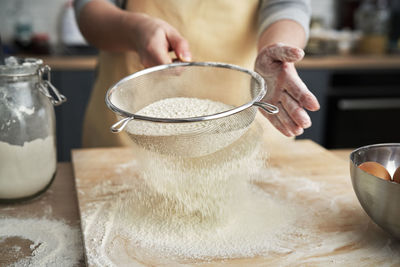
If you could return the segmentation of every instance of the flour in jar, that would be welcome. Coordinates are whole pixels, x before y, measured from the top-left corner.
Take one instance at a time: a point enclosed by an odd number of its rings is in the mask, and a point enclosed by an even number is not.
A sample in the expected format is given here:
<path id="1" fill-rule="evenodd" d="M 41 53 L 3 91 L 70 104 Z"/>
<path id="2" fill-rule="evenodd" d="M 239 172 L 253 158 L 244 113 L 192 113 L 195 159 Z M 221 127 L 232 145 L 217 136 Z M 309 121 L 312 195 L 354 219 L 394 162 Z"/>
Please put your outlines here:
<path id="1" fill-rule="evenodd" d="M 164 154 L 188 157 L 195 157 L 204 156 L 215 152 L 228 146 L 237 140 L 245 133 L 248 128 L 248 124 L 238 119 L 232 116 L 228 116 L 220 119 L 185 123 L 166 123 L 152 122 L 140 120 L 133 120 L 127 125 L 126 130 L 134 142 L 147 149 Z M 227 111 L 235 107 L 223 103 L 207 99 L 203 99 L 183 97 L 176 97 L 174 98 L 168 98 L 157 101 L 137 111 L 136 115 L 151 117 L 172 119 L 183 118 L 190 118 L 210 115 Z"/>
<path id="2" fill-rule="evenodd" d="M 54 139 L 53 136 L 49 136 L 44 139 L 36 139 L 29 142 L 25 142 L 23 146 L 16 145 L 12 145 L 6 142 L 0 142 L 0 199 L 10 199 L 21 198 L 33 195 L 46 187 L 51 180 L 56 170 L 56 159 Z"/>

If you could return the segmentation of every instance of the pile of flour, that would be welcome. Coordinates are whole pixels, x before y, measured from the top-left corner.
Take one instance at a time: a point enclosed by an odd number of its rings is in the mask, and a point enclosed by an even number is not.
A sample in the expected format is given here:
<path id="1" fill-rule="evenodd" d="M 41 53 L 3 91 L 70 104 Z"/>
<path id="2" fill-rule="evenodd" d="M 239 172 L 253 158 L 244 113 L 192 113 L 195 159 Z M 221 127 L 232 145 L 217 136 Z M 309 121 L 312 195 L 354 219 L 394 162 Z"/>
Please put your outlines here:
<path id="1" fill-rule="evenodd" d="M 215 152 L 233 143 L 243 135 L 247 129 L 247 124 L 242 125 L 242 121 L 237 120 L 233 122 L 225 118 L 220 119 L 189 123 L 159 123 L 136 120 L 131 121 L 127 126 L 126 130 L 135 143 L 149 150 L 155 151 L 162 154 L 189 157 L 197 157 L 207 155 Z M 175 98 L 168 98 L 149 104 L 135 114 L 151 117 L 175 119 L 178 118 L 190 118 L 209 115 L 231 110 L 233 107 L 223 103 L 205 99 L 179 97 Z"/>
<path id="2" fill-rule="evenodd" d="M 76 266 L 82 256 L 82 243 L 79 228 L 74 228 L 61 221 L 50 220 L 43 218 L 17 219 L 16 218 L 0 218 L 0 247 L 6 250 L 7 239 L 17 237 L 21 239 L 29 241 L 31 244 L 29 248 L 32 255 L 14 262 L 11 266 Z M 16 254 L 16 258 L 20 258 L 22 247 L 15 246 L 11 248 Z"/>
<path id="3" fill-rule="evenodd" d="M 0 198 L 7 199 L 20 198 L 33 195 L 46 187 L 55 173 L 56 167 L 56 154 L 54 136 L 49 136 L 44 139 L 36 139 L 29 142 L 25 142 L 23 146 L 15 145 L 0 141 Z"/>

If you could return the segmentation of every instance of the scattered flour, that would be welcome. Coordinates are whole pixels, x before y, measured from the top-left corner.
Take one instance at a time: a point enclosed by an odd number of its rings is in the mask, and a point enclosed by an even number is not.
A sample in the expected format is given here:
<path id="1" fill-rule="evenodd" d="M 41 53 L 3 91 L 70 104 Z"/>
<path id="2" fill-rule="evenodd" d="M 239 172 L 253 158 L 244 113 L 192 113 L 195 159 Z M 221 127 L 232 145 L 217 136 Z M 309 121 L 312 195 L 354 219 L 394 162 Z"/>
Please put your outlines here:
<path id="1" fill-rule="evenodd" d="M 190 123 L 159 123 L 136 120 L 132 121 L 127 125 L 126 130 L 132 139 L 139 145 L 147 149 L 168 155 L 172 155 L 188 157 L 197 157 L 207 155 L 215 152 L 233 143 L 245 133 L 248 128 L 248 120 L 234 120 L 233 122 L 228 118 Z M 177 98 L 169 98 L 160 100 L 149 105 L 138 111 L 136 114 L 145 116 L 163 118 L 189 118 L 214 114 L 226 111 L 234 108 L 226 104 L 205 99 L 179 97 Z"/>
<path id="2" fill-rule="evenodd" d="M 7 238 L 14 237 L 18 237 L 32 242 L 29 249 L 33 252 L 31 256 L 21 259 L 11 265 L 12 266 L 76 266 L 82 256 L 82 243 L 79 228 L 74 228 L 61 221 L 35 218 L 28 219 L 0 218 L 0 248 L 3 242 L 6 242 Z M 20 253 L 21 247 L 15 246 L 12 248 L 15 253 Z"/>
<path id="3" fill-rule="evenodd" d="M 36 139 L 30 142 L 26 142 L 23 146 L 14 145 L 4 142 L 0 142 L 0 198 L 7 199 L 20 198 L 33 195 L 43 189 L 50 181 L 55 173 L 56 167 L 56 159 L 54 139 L 53 136 L 49 136 L 44 139 Z"/>
<path id="4" fill-rule="evenodd" d="M 218 212 L 212 206 L 209 211 L 201 209 L 190 218 L 182 206 L 190 206 L 190 202 L 177 204 L 178 200 L 174 201 L 169 210 L 165 210 L 158 214 L 163 204 L 156 205 L 146 212 L 144 203 L 139 201 L 135 193 L 148 191 L 145 182 L 128 168 L 124 172 L 121 166 L 116 166 L 121 180 L 99 185 L 89 191 L 96 200 L 88 205 L 82 219 L 86 246 L 90 248 L 87 255 L 89 264 L 96 266 L 147 266 L 140 263 L 158 266 L 187 266 L 196 263 L 220 263 L 234 258 L 240 259 L 253 257 L 252 262 L 261 266 L 346 266 L 350 265 L 361 266 L 400 266 L 400 243 L 389 237 L 370 220 L 354 203 L 353 195 L 343 194 L 342 185 L 313 181 L 305 177 L 286 176 L 277 169 L 265 168 L 252 173 L 253 181 L 248 180 L 248 185 L 238 197 L 246 201 L 237 206 L 230 206 L 231 213 L 224 213 L 213 222 L 212 215 Z M 166 218 L 169 211 L 172 218 Z M 224 205 L 219 204 L 217 210 Z M 330 228 L 326 228 L 328 220 Z M 248 265 L 246 261 L 243 266 Z M 107 199 L 102 198 L 107 195 Z"/>

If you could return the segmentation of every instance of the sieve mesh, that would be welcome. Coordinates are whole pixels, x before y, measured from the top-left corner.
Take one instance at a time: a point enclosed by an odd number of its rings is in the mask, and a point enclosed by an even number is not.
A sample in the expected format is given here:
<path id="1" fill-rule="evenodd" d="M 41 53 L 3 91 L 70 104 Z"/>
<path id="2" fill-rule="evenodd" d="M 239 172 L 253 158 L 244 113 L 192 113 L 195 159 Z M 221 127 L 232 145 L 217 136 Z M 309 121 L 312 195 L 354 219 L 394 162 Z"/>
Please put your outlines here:
<path id="1" fill-rule="evenodd" d="M 261 100 L 265 93 L 263 80 L 258 74 L 233 65 L 218 63 L 175 63 L 147 69 L 136 73 L 125 78 L 108 90 L 106 98 L 107 105 L 118 115 L 120 119 L 128 118 L 123 126 L 133 141 L 144 148 L 175 156 L 192 157 L 197 157 L 216 152 L 233 143 L 243 135 L 254 120 L 257 110 L 253 104 Z M 224 104 L 222 109 L 210 114 L 206 109 L 200 113 L 197 107 L 193 107 L 195 116 L 182 118 L 174 116 L 162 114 L 152 117 L 141 115 L 139 111 L 155 102 L 171 98 L 184 98 L 209 100 Z"/>

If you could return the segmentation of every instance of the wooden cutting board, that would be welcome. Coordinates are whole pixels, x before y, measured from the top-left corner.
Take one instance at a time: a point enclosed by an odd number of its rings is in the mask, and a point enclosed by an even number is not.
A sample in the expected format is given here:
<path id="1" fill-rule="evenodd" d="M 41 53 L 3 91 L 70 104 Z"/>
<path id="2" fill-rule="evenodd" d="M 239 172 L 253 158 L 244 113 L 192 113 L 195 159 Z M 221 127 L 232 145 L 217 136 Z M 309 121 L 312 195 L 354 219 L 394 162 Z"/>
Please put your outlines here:
<path id="1" fill-rule="evenodd" d="M 114 148 L 74 150 L 72 154 L 86 255 L 89 267 L 113 263 L 119 266 L 178 266 L 182 265 L 223 266 L 319 266 L 340 265 L 353 266 L 400 265 L 400 244 L 372 223 L 359 204 L 353 191 L 349 173 L 349 163 L 338 158 L 312 141 L 305 140 L 301 141 L 288 142 L 270 150 L 269 167 L 278 170 L 283 180 L 276 184 L 258 182 L 258 186 L 266 191 L 277 191 L 278 195 L 290 197 L 297 206 L 302 208 L 307 214 L 308 233 L 300 234 L 285 241 L 291 249 L 284 253 L 272 253 L 251 258 L 225 260 L 197 261 L 181 261 L 153 256 L 149 257 L 147 253 L 138 249 L 133 249 L 122 236 L 110 237 L 107 227 L 98 223 L 99 219 L 107 213 L 107 203 L 113 202 L 113 197 L 124 190 L 123 184 L 125 175 L 135 175 L 135 152 L 130 148 Z M 105 256 L 108 261 L 102 261 Z"/>

